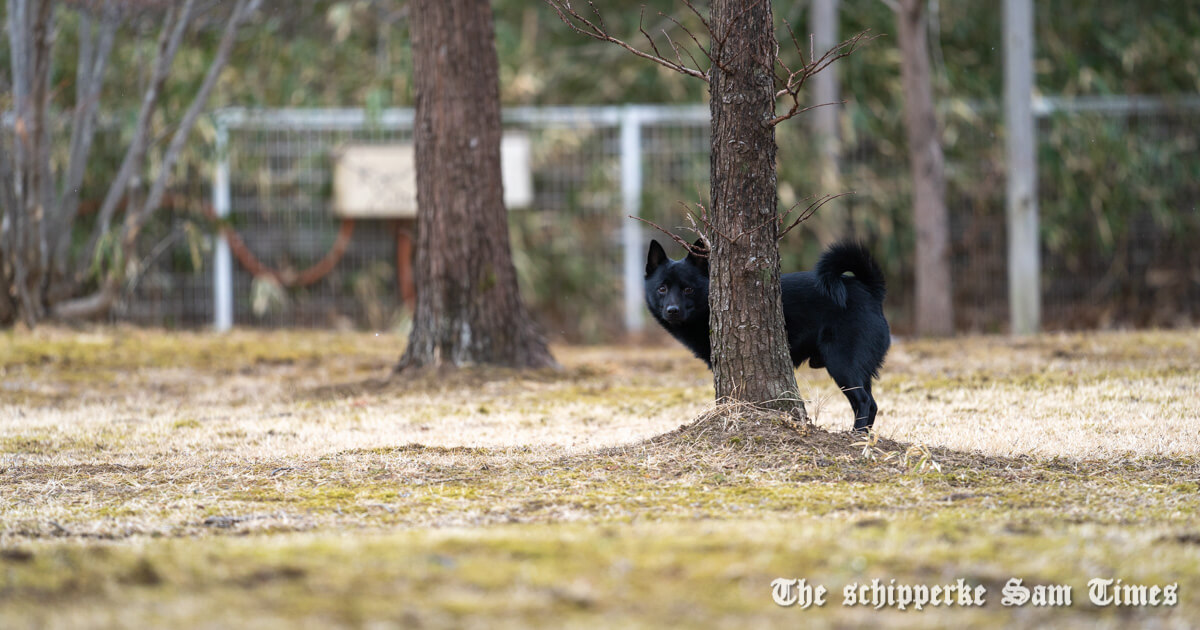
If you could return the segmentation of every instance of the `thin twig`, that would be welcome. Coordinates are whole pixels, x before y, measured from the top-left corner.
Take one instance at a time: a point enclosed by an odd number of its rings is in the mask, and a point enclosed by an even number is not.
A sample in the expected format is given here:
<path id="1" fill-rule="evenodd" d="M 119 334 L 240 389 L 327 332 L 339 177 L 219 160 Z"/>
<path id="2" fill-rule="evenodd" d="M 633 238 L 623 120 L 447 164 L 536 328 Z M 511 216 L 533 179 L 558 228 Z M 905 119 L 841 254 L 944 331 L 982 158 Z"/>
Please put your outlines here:
<path id="1" fill-rule="evenodd" d="M 652 53 L 646 52 L 610 34 L 605 27 L 600 13 L 592 1 L 588 3 L 596 17 L 594 21 L 578 13 L 572 6 L 570 0 L 545 0 L 567 26 L 577 33 L 602 41 L 613 43 L 625 49 L 636 56 L 652 61 L 677 72 L 708 81 L 708 73 L 697 68 L 689 67 L 680 62 L 673 62 L 661 55 L 652 39 L 639 22 L 639 30 L 650 42 Z"/>
<path id="2" fill-rule="evenodd" d="M 706 250 L 711 251 L 712 245 L 705 233 L 705 232 L 700 229 L 692 212 L 689 209 L 685 216 L 691 224 L 690 230 L 697 234 L 699 238 L 703 241 Z"/>
<path id="3" fill-rule="evenodd" d="M 660 12 L 659 15 L 671 21 L 683 31 L 692 39 L 696 46 L 704 55 L 712 64 L 712 57 L 709 51 L 701 44 L 699 40 L 692 31 L 672 16 Z M 708 23 L 701 18 L 701 19 L 707 29 Z M 693 62 L 698 68 L 699 66 L 693 57 Z M 691 3 L 688 1 L 687 5 L 691 8 Z"/>
<path id="4" fill-rule="evenodd" d="M 694 5 L 692 2 L 685 0 L 684 4 L 702 23 L 711 36 L 711 26 L 707 19 L 703 15 Z"/>
<path id="5" fill-rule="evenodd" d="M 859 46 L 874 39 L 879 36 L 868 36 L 869 30 L 865 30 L 829 49 L 817 59 L 813 44 L 810 40 L 809 62 L 804 63 L 804 54 L 790 24 L 784 22 L 797 53 L 800 57 L 800 66 L 793 70 L 780 59 L 776 60 L 788 73 L 786 77 L 777 77 L 783 85 L 775 93 L 776 98 L 787 96 L 791 98 L 791 105 L 786 112 L 766 122 L 767 126 L 773 126 L 814 108 L 836 103 L 823 103 L 806 107 L 801 105 L 800 91 L 808 79 L 829 67 L 833 63 L 855 52 Z"/>
<path id="6" fill-rule="evenodd" d="M 701 250 L 688 242 L 683 238 L 653 222 L 643 218 L 631 215 L 627 217 L 647 224 L 657 229 L 683 247 L 691 254 L 698 257 L 704 258 L 708 258 L 707 250 Z M 704 239 L 706 243 L 708 239 Z M 703 240 L 703 235 L 700 236 Z"/>
<path id="7" fill-rule="evenodd" d="M 645 5 L 643 5 L 640 12 L 639 17 L 638 30 L 645 38 L 649 44 L 654 54 L 659 57 L 662 57 L 654 41 L 647 31 L 645 31 L 643 24 L 644 19 Z M 681 60 L 679 65 L 682 65 Z"/>
<path id="8" fill-rule="evenodd" d="M 842 193 L 825 195 L 812 203 L 790 224 L 778 232 L 777 239 L 781 239 L 789 232 L 798 225 L 812 216 L 818 210 L 831 200 L 844 196 L 854 194 L 854 190 Z M 786 212 L 780 220 L 781 224 L 784 219 L 796 206 Z"/>
<path id="9" fill-rule="evenodd" d="M 81 282 L 85 277 L 97 246 L 110 230 L 113 216 L 121 199 L 127 194 L 127 183 L 142 166 L 147 147 L 147 141 L 153 117 L 168 77 L 169 71 L 192 16 L 193 0 L 188 0 L 177 14 L 174 7 L 169 8 L 163 23 L 157 46 L 157 53 L 150 82 L 143 96 L 132 138 L 115 176 L 111 178 L 107 192 L 102 202 L 94 229 L 81 257 L 76 281 Z"/>
<path id="10" fill-rule="evenodd" d="M 707 208 L 700 202 L 696 202 L 695 205 L 699 210 L 697 217 L 702 222 L 709 233 L 714 234 L 722 238 L 727 242 L 734 243 L 738 238 L 732 237 L 716 227 L 712 221 Z M 706 238 L 706 241 L 711 249 L 711 243 Z"/>

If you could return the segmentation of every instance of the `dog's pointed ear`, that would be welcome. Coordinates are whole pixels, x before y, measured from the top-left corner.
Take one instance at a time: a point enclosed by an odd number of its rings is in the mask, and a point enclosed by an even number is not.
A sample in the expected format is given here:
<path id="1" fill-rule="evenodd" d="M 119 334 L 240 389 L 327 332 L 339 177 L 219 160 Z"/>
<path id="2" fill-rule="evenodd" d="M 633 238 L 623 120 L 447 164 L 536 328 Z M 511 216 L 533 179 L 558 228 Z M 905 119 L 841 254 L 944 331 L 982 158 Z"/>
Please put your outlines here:
<path id="1" fill-rule="evenodd" d="M 661 266 L 670 261 L 662 247 L 656 240 L 652 240 L 648 252 L 646 266 L 646 278 L 651 275 Z"/>
<path id="2" fill-rule="evenodd" d="M 707 257 L 709 251 L 707 246 L 702 238 L 698 238 L 692 245 L 692 252 L 690 250 L 686 259 L 689 263 L 701 270 L 706 277 L 709 273 L 709 260 Z"/>

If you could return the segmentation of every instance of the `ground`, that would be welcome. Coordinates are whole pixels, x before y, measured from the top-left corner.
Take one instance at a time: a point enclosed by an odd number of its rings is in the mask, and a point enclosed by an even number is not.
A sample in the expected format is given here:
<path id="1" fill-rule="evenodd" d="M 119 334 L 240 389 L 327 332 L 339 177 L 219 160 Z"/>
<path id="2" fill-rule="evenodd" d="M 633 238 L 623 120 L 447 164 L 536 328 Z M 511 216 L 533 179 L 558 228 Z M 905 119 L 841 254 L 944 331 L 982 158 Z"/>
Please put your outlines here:
<path id="1" fill-rule="evenodd" d="M 849 405 L 824 373 L 802 368 L 797 374 L 817 426 L 758 431 L 736 412 L 678 432 L 711 407 L 711 377 L 702 364 L 676 346 L 555 347 L 563 370 L 528 373 L 479 371 L 386 382 L 404 341 L 390 334 L 239 331 L 224 335 L 103 328 L 80 331 L 41 328 L 0 337 L 0 624 L 9 627 L 487 627 L 1034 626 L 1192 626 L 1200 613 L 1200 331 L 1105 333 L 896 342 L 877 387 L 879 439 L 851 437 Z M 843 587 L 876 579 L 911 585 L 965 584 L 987 588 L 986 606 L 893 610 L 843 606 Z M 1118 577 L 1124 584 L 1177 585 L 1178 603 L 1171 607 L 1100 607 L 1089 603 L 1087 581 Z M 1073 605 L 1063 608 L 1001 605 L 1001 589 L 1014 576 L 1027 584 L 1070 584 Z M 772 580 L 804 577 L 831 591 L 823 608 L 778 607 L 772 600 Z"/>

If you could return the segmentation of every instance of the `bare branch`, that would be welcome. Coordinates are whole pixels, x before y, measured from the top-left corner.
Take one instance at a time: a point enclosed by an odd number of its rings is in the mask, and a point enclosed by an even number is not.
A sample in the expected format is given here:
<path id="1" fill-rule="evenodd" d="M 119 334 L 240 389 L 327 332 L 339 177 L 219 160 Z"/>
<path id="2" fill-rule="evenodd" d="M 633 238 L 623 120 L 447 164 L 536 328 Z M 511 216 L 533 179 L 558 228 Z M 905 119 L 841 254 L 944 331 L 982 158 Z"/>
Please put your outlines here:
<path id="1" fill-rule="evenodd" d="M 164 154 L 161 167 L 148 195 L 140 207 L 131 202 L 128 207 L 120 245 L 127 260 L 132 260 L 137 235 L 146 218 L 160 205 L 174 164 L 178 157 L 221 72 L 227 64 L 237 30 L 245 16 L 250 13 L 257 4 L 254 0 L 238 0 L 229 18 L 216 54 L 201 85 L 184 115 L 172 138 L 171 142 Z M 109 308 L 114 301 L 121 271 L 117 270 L 102 282 L 99 290 L 92 295 L 60 304 L 55 310 L 55 316 L 62 319 L 68 319 L 92 316 Z M 176 25 L 180 31 L 190 11 L 191 0 Z M 155 68 L 156 76 L 159 69 L 164 66 L 161 55 Z M 142 158 L 138 155 L 136 163 L 140 164 Z M 163 87 L 160 80 L 157 88 Z"/>
<path id="2" fill-rule="evenodd" d="M 570 0 L 545 0 L 567 26 L 577 33 L 599 40 L 615 44 L 635 55 L 654 62 L 682 74 L 708 81 L 707 73 L 697 68 L 684 65 L 682 62 L 673 62 L 661 55 L 649 34 L 643 29 L 639 20 L 639 30 L 650 41 L 652 53 L 646 52 L 610 34 L 605 27 L 599 12 L 593 2 L 588 1 L 596 20 L 585 17 L 573 8 Z"/>
<path id="3" fill-rule="evenodd" d="M 785 23 L 797 52 L 800 56 L 801 66 L 791 71 L 786 64 L 780 60 L 779 64 L 789 71 L 787 77 L 782 79 L 783 86 L 776 93 L 776 98 L 787 96 L 791 99 L 791 105 L 786 112 L 766 122 L 770 126 L 774 126 L 797 115 L 815 108 L 834 103 L 824 103 L 805 107 L 801 105 L 800 92 L 806 81 L 813 76 L 829 67 L 834 62 L 855 52 L 860 45 L 874 39 L 879 36 L 868 36 L 869 30 L 865 30 L 831 48 L 817 59 L 810 40 L 809 62 L 805 63 L 803 53 L 790 25 Z"/>
<path id="4" fill-rule="evenodd" d="M 690 0 L 685 0 L 684 3 L 687 8 L 698 18 L 705 28 L 711 35 L 712 31 L 711 26 L 707 19 L 703 15 Z"/>
<path id="5" fill-rule="evenodd" d="M 78 65 L 76 102 L 72 125 L 68 162 L 56 218 L 57 230 L 51 234 L 56 239 L 51 252 L 53 267 L 65 273 L 71 232 L 67 227 L 72 225 L 78 210 L 79 193 L 95 135 L 95 121 L 105 72 L 120 21 L 119 11 L 107 0 L 101 12 L 97 44 L 92 45 L 92 28 L 86 12 L 81 16 L 80 33 L 81 40 Z"/>
<path id="6" fill-rule="evenodd" d="M 709 61 L 711 64 L 713 60 L 709 50 L 704 47 L 692 31 L 672 16 L 660 12 L 659 15 L 674 23 L 679 28 L 690 37 L 696 46 Z M 687 6 L 693 10 L 698 16 L 699 14 L 695 9 L 690 2 L 686 2 Z M 688 51 L 689 57 L 692 57 L 693 64 L 697 67 L 699 66 L 694 57 Z M 703 24 L 708 28 L 708 22 L 700 18 Z M 669 41 L 671 37 L 667 34 Z M 664 28 L 664 36 L 666 32 Z"/>
<path id="7" fill-rule="evenodd" d="M 706 208 L 700 201 L 694 204 L 697 210 L 693 211 L 685 202 L 679 201 L 685 210 L 685 217 L 691 225 L 679 227 L 696 234 L 704 243 L 704 250 L 699 249 L 678 234 L 644 218 L 628 215 L 628 217 L 654 227 L 695 256 L 707 258 L 712 246 L 709 234 L 720 236 L 727 242 L 734 243 L 745 237 L 753 234 L 769 225 L 776 224 L 782 228 L 777 232 L 776 239 L 780 240 L 793 229 L 813 216 L 817 210 L 835 199 L 854 194 L 854 190 L 836 194 L 827 194 L 815 199 L 789 223 L 785 226 L 789 216 L 797 209 L 802 201 L 813 199 L 815 195 L 804 198 L 791 206 L 787 211 L 735 236 L 731 236 L 717 229 L 710 219 Z"/>
<path id="8" fill-rule="evenodd" d="M 95 59 L 93 29 L 91 17 L 86 11 L 79 16 L 79 41 L 78 62 L 76 72 L 76 82 L 75 107 L 72 125 L 71 145 L 71 154 L 76 154 L 76 148 L 80 141 L 79 133 L 82 129 L 82 125 L 92 72 L 90 65 Z"/>
<path id="9" fill-rule="evenodd" d="M 654 54 L 659 57 L 662 57 L 654 41 L 647 31 L 645 31 L 643 24 L 644 19 L 645 5 L 643 5 L 640 12 L 639 17 L 638 30 L 645 38 L 649 44 Z M 683 65 L 681 61 L 679 65 Z"/>
<path id="10" fill-rule="evenodd" d="M 766 227 L 766 226 L 782 222 L 781 218 L 777 216 L 778 217 L 773 217 L 748 230 L 740 232 L 736 238 L 732 239 L 733 243 L 739 240 L 743 237 L 752 235 L 756 232 Z"/>
<path id="11" fill-rule="evenodd" d="M 702 251 L 689 244 L 685 239 L 653 222 L 643 218 L 631 215 L 626 215 L 630 218 L 647 224 L 657 229 L 683 247 L 690 253 L 699 257 L 707 258 L 707 251 Z"/>
<path id="12" fill-rule="evenodd" d="M 797 39 L 793 29 L 789 22 L 785 19 L 782 20 L 784 24 L 795 49 L 800 56 L 800 62 L 802 66 L 805 65 L 804 58 L 801 47 Z"/>
<path id="13" fill-rule="evenodd" d="M 847 102 L 843 100 L 817 104 L 801 108 L 797 108 L 797 103 L 794 103 L 792 108 L 789 109 L 788 112 L 769 121 L 768 124 L 773 125 L 805 112 L 822 107 L 836 105 L 842 105 Z"/>
<path id="14" fill-rule="evenodd" d="M 661 32 L 662 32 L 674 52 L 679 64 L 683 65 L 681 50 L 680 48 L 666 31 L 664 28 Z M 685 47 L 682 52 L 687 54 L 692 62 L 693 66 L 697 66 L 699 65 L 693 55 Z"/>
<path id="15" fill-rule="evenodd" d="M 786 77 L 792 75 L 794 71 L 787 64 L 779 54 L 778 43 L 777 41 L 776 52 L 776 63 L 783 69 L 786 74 L 785 76 L 781 76 L 776 72 L 776 78 L 780 83 L 786 82 Z M 777 91 L 776 98 L 777 98 L 781 95 Z"/>
<path id="16" fill-rule="evenodd" d="M 699 212 L 693 213 L 690 209 L 688 212 L 689 220 L 694 226 L 697 219 L 701 222 L 710 233 L 720 237 L 726 241 L 731 243 L 737 241 L 739 237 L 733 237 L 716 227 L 712 220 L 707 208 L 700 202 L 696 202 L 695 205 Z M 697 229 L 710 248 L 712 244 L 706 236 L 706 233 L 702 233 Z"/>
<path id="17" fill-rule="evenodd" d="M 115 276 L 111 276 L 102 281 L 100 289 L 89 296 L 56 304 L 51 311 L 51 317 L 58 320 L 74 320 L 91 318 L 108 311 L 116 300 L 118 293 Z"/>
<path id="18" fill-rule="evenodd" d="M 712 246 L 705 232 L 698 227 L 695 215 L 689 208 L 685 215 L 691 225 L 688 229 L 696 234 L 703 242 L 707 251 L 711 251 Z"/>
<path id="19" fill-rule="evenodd" d="M 127 216 L 134 221 L 132 228 L 134 235 L 146 217 L 160 205 L 173 166 L 183 148 L 184 144 L 227 62 L 232 48 L 237 30 L 245 16 L 249 0 L 238 0 L 229 18 L 215 56 L 201 85 L 184 115 L 164 155 L 158 175 L 141 209 Z M 131 225 L 127 223 L 127 232 L 131 229 Z"/>
<path id="20" fill-rule="evenodd" d="M 100 209 L 97 224 L 81 259 L 82 266 L 79 276 L 87 268 L 101 239 L 108 233 L 113 216 L 125 192 L 126 185 L 136 169 L 140 168 L 145 154 L 152 115 L 157 105 L 170 68 L 178 50 L 191 15 L 194 0 L 188 0 L 177 15 L 173 6 L 168 9 L 159 38 L 157 56 L 150 83 L 143 97 L 132 139 L 116 175 L 110 185 Z"/>
<path id="21" fill-rule="evenodd" d="M 813 202 L 788 225 L 780 230 L 777 235 L 777 239 L 781 239 L 794 228 L 811 217 L 815 212 L 829 202 L 837 198 L 848 195 L 854 194 L 854 190 L 837 194 L 827 194 Z M 781 226 L 788 215 L 799 206 L 799 201 L 779 218 Z"/>

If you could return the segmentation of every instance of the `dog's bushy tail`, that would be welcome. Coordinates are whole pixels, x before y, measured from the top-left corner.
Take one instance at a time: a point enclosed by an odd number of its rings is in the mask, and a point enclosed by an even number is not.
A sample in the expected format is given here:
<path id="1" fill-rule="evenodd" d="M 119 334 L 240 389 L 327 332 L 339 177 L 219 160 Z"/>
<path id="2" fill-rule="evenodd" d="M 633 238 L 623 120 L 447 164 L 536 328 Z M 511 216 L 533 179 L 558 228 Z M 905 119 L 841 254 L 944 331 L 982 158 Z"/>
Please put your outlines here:
<path id="1" fill-rule="evenodd" d="M 864 245 L 850 241 L 844 241 L 829 247 L 822 255 L 816 266 L 816 274 L 822 290 L 840 307 L 845 308 L 846 302 L 846 289 L 842 274 L 849 272 L 862 284 L 873 297 L 882 302 L 886 294 L 886 284 L 882 271 Z"/>

